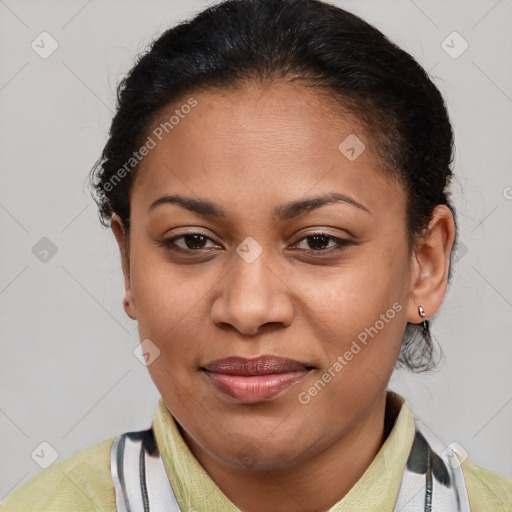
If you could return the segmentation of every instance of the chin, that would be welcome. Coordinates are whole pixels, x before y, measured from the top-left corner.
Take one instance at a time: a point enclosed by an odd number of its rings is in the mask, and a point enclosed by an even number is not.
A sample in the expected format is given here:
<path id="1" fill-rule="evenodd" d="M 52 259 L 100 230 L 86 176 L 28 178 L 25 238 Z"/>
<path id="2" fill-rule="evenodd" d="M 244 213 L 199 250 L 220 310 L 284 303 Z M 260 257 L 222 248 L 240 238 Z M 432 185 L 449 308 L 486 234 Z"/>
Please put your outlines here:
<path id="1" fill-rule="evenodd" d="M 235 446 L 232 441 L 228 441 L 228 444 L 218 448 L 217 457 L 221 458 L 230 464 L 239 466 L 248 470 L 261 471 L 283 468 L 282 469 L 295 465 L 304 457 L 304 451 L 305 447 L 299 444 L 297 438 L 286 436 L 285 438 L 277 437 L 265 436 L 261 439 L 255 439 L 254 435 L 249 435 L 245 438 L 240 434 L 235 437 L 238 441 Z M 289 439 L 296 439 L 292 444 Z"/>

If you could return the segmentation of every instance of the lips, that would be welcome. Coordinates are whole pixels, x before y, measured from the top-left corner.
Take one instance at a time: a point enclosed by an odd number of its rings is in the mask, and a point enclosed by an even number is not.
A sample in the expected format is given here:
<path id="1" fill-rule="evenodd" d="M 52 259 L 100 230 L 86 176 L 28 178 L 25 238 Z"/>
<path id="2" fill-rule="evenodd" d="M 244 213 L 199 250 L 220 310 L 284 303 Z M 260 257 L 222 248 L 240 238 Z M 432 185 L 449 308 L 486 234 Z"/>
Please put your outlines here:
<path id="1" fill-rule="evenodd" d="M 278 374 L 296 371 L 302 371 L 311 368 L 306 365 L 291 359 L 272 356 L 261 356 L 260 358 L 248 359 L 240 357 L 231 357 L 214 361 L 204 366 L 205 369 L 212 372 L 233 375 L 248 376 L 263 375 Z"/>
<path id="2" fill-rule="evenodd" d="M 218 390 L 242 403 L 248 404 L 271 400 L 279 396 L 303 379 L 314 367 L 290 359 L 267 355 L 252 359 L 248 359 L 240 357 L 231 357 L 213 361 L 201 368 L 210 383 Z"/>

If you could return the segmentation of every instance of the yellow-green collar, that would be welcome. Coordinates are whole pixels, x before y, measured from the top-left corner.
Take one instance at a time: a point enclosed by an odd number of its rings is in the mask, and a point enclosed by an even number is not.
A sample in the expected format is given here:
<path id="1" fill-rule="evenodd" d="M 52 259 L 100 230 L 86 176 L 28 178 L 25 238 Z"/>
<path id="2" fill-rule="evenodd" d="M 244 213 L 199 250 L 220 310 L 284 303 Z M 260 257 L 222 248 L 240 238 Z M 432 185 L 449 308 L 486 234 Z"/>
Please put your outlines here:
<path id="1" fill-rule="evenodd" d="M 414 420 L 406 400 L 395 392 L 387 390 L 388 399 L 395 402 L 400 410 L 389 435 L 370 465 L 362 476 L 344 497 L 326 512 L 378 512 L 392 510 L 398 493 L 403 473 L 414 436 Z M 160 397 L 154 419 L 153 426 L 157 443 L 169 478 L 182 511 L 194 510 L 198 512 L 241 512 L 238 508 L 224 495 L 192 453 L 179 431 L 174 419 Z"/>

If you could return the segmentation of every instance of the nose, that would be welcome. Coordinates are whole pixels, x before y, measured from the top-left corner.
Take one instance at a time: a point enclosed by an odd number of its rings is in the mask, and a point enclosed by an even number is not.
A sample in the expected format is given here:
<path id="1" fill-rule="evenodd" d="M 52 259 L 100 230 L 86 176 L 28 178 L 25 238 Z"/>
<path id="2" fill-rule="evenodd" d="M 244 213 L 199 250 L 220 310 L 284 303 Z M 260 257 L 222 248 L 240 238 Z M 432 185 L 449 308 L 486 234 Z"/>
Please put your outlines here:
<path id="1" fill-rule="evenodd" d="M 283 275 L 279 275 L 278 271 L 272 269 L 267 259 L 263 255 L 248 264 L 242 257 L 235 256 L 232 268 L 219 284 L 222 288 L 212 306 L 211 314 L 213 323 L 221 329 L 233 328 L 245 335 L 253 335 L 258 334 L 269 325 L 284 327 L 290 326 L 294 316 L 293 297 L 293 292 L 287 284 Z"/>

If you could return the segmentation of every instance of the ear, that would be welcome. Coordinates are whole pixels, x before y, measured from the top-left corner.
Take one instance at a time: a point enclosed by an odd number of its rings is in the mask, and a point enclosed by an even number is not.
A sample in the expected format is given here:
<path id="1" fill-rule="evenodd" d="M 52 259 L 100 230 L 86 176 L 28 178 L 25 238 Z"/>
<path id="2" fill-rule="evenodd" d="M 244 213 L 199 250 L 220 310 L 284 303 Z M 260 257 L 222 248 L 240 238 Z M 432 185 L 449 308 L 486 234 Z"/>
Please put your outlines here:
<path id="1" fill-rule="evenodd" d="M 445 205 L 438 205 L 434 210 L 427 231 L 418 244 L 412 255 L 411 290 L 407 310 L 407 320 L 411 323 L 419 323 L 430 318 L 437 312 L 441 305 L 445 295 L 447 287 L 451 252 L 455 237 L 455 223 L 451 210 Z M 418 307 L 423 306 L 426 315 L 424 319 L 419 315 Z"/>
<path id="2" fill-rule="evenodd" d="M 129 236 L 124 226 L 122 221 L 118 215 L 114 213 L 111 219 L 111 228 L 118 244 L 120 250 L 122 267 L 124 277 L 125 295 L 124 293 L 123 305 L 126 313 L 131 319 L 136 320 L 137 318 L 133 294 L 131 289 L 130 272 L 129 247 Z"/>

